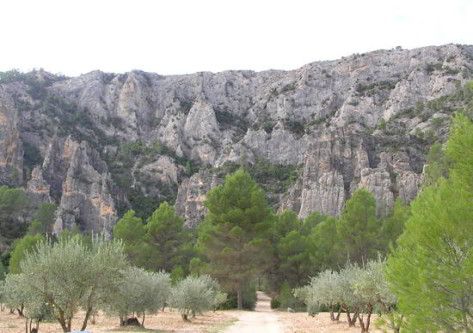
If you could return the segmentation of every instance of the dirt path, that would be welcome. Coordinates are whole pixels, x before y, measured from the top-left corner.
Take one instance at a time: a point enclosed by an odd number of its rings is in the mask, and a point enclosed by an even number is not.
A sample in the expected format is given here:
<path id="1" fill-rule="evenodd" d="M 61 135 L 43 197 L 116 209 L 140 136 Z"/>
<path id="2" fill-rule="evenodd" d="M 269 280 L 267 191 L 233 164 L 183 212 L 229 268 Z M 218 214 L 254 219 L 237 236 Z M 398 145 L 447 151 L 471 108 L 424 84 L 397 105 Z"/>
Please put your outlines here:
<path id="1" fill-rule="evenodd" d="M 239 319 L 235 324 L 224 331 L 223 333 L 253 333 L 257 332 L 262 333 L 283 333 L 283 325 L 279 320 L 276 314 L 270 309 L 270 298 L 262 292 L 257 292 L 257 301 L 255 311 L 246 311 L 242 312 L 238 319 Z"/>

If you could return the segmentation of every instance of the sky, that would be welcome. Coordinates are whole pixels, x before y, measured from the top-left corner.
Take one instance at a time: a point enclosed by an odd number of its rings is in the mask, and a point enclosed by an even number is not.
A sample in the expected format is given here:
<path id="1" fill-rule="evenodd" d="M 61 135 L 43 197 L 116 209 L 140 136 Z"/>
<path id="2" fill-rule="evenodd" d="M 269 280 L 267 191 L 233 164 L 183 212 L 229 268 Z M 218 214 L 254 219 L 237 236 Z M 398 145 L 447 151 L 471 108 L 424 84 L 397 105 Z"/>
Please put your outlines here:
<path id="1" fill-rule="evenodd" d="M 73 76 L 99 69 L 106 72 L 121 73 L 136 69 L 167 75 L 207 71 L 240 70 L 295 69 L 310 62 L 336 59 L 353 54 L 397 47 L 411 48 L 452 43 L 473 44 L 473 0 L 311 0 L 131 0 L 127 1 L 115 0 L 0 0 L 0 71 L 15 69 L 23 71 L 42 68 L 50 72 Z"/>

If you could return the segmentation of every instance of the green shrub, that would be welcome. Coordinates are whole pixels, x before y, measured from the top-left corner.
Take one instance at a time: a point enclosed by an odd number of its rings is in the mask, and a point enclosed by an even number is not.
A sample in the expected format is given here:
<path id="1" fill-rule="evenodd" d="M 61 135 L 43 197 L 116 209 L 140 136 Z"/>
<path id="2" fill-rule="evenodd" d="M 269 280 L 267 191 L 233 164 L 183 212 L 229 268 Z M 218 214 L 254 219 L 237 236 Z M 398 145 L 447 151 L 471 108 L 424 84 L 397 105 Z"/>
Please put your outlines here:
<path id="1" fill-rule="evenodd" d="M 276 309 L 280 308 L 281 304 L 281 303 L 277 298 L 273 298 L 272 300 L 271 298 L 271 304 L 270 302 L 271 309 Z"/>
<path id="2" fill-rule="evenodd" d="M 386 128 L 386 123 L 385 119 L 381 119 L 381 120 L 378 127 L 380 128 L 378 129 L 385 130 Z"/>
<path id="3" fill-rule="evenodd" d="M 248 122 L 242 117 L 229 111 L 228 112 L 228 108 L 222 109 L 215 107 L 214 110 L 216 119 L 222 129 L 235 128 L 239 133 L 244 135 L 246 132 L 249 126 Z"/>
<path id="4" fill-rule="evenodd" d="M 296 88 L 297 87 L 293 84 L 289 84 L 285 85 L 281 90 L 281 93 L 283 93 L 295 90 Z"/>
<path id="5" fill-rule="evenodd" d="M 385 90 L 390 90 L 394 89 L 397 83 L 397 81 L 378 81 L 380 82 L 376 82 L 369 84 L 358 84 L 355 88 L 357 95 L 370 97 L 377 93 L 378 91 Z"/>
<path id="6" fill-rule="evenodd" d="M 262 124 L 262 126 L 263 130 L 267 133 L 269 134 L 272 133 L 273 129 L 276 124 L 276 122 L 272 121 L 267 121 Z"/>
<path id="7" fill-rule="evenodd" d="M 430 74 L 437 70 L 441 70 L 442 68 L 442 63 L 438 62 L 439 63 L 429 63 L 425 65 L 425 69 L 428 74 Z"/>
<path id="8" fill-rule="evenodd" d="M 283 121 L 284 125 L 284 128 L 291 132 L 292 133 L 300 136 L 304 134 L 305 130 L 305 129 L 304 125 L 300 122 L 296 120 L 287 119 L 287 118 Z"/>
<path id="9" fill-rule="evenodd" d="M 250 310 L 254 310 L 254 309 L 256 305 L 256 289 L 251 287 L 246 287 L 243 292 L 243 303 L 242 305 L 243 309 Z M 227 298 L 228 299 L 217 308 L 223 310 L 233 309 L 237 309 L 237 296 L 236 292 L 229 292 Z"/>

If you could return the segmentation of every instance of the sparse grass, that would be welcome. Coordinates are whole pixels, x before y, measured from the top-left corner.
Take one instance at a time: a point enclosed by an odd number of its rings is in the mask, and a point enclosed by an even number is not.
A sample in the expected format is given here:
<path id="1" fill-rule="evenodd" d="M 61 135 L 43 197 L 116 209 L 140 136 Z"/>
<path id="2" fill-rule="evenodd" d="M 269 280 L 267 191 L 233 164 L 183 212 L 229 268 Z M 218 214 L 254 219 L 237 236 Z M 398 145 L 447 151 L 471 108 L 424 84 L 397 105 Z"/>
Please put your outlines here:
<path id="1" fill-rule="evenodd" d="M 209 329 L 206 333 L 218 333 L 223 331 L 227 328 L 233 325 L 239 319 L 235 318 L 233 318 L 223 323 L 217 325 Z"/>

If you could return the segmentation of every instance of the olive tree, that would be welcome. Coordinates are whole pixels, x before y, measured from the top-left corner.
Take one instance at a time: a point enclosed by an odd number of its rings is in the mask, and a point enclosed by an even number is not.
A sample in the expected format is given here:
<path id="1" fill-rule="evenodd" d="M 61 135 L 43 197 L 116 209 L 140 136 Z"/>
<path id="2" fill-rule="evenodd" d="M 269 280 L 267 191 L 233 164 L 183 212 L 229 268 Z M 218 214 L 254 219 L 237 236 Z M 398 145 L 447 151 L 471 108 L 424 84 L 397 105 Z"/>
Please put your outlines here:
<path id="1" fill-rule="evenodd" d="M 337 286 L 340 277 L 338 272 L 327 270 L 322 272 L 317 276 L 312 278 L 308 286 L 303 288 L 297 289 L 294 296 L 302 298 L 307 305 L 309 314 L 314 315 L 319 312 L 320 306 L 324 305 L 329 311 L 331 320 L 339 320 L 340 310 L 336 317 L 334 314 L 334 308 L 339 302 L 337 291 Z"/>
<path id="2" fill-rule="evenodd" d="M 355 294 L 353 286 L 353 282 L 358 274 L 360 274 L 361 269 L 358 265 L 354 264 L 347 264 L 346 267 L 340 270 L 338 283 L 335 286 L 335 293 L 342 310 L 346 312 L 347 320 L 349 327 L 355 326 L 358 316 L 360 312 L 360 305 L 361 303 L 359 297 Z"/>
<path id="3" fill-rule="evenodd" d="M 389 312 L 391 307 L 396 301 L 394 294 L 389 290 L 387 281 L 384 276 L 385 262 L 380 259 L 368 261 L 363 269 L 358 270 L 352 282 L 352 286 L 354 293 L 358 298 L 360 310 L 358 318 L 361 329 L 361 332 L 369 332 L 371 314 L 377 304 L 386 312 Z"/>
<path id="4" fill-rule="evenodd" d="M 7 274 L 3 288 L 4 292 L 3 296 L 3 300 L 6 306 L 11 309 L 11 312 L 17 311 L 20 316 L 24 316 L 23 315 L 25 304 L 28 300 L 28 295 L 26 291 L 22 286 L 24 279 L 22 274 Z"/>
<path id="5" fill-rule="evenodd" d="M 309 314 L 313 315 L 316 314 L 321 306 L 327 307 L 330 313 L 331 320 L 335 321 L 339 320 L 341 311 L 347 312 L 347 320 L 350 327 L 355 326 L 357 319 L 361 328 L 361 332 L 369 332 L 370 319 L 375 306 L 379 306 L 385 313 L 391 313 L 392 307 L 395 303 L 395 297 L 388 288 L 388 284 L 384 277 L 385 261 L 379 259 L 369 261 L 362 267 L 353 264 L 349 264 L 339 272 L 327 270 L 312 278 L 309 285 L 295 290 L 295 296 L 302 298 L 308 307 Z M 335 316 L 334 309 L 338 306 L 339 313 Z"/>
<path id="6" fill-rule="evenodd" d="M 222 301 L 222 296 L 219 292 L 219 284 L 208 276 L 189 276 L 181 281 L 171 290 L 170 301 L 170 306 L 176 308 L 181 314 L 183 320 L 187 321 L 190 314 L 191 315 L 200 314 L 211 309 L 216 305 L 217 301 Z"/>
<path id="7" fill-rule="evenodd" d="M 20 316 L 24 317 L 25 320 L 26 332 L 30 332 L 32 329 L 32 323 L 35 322 L 36 332 L 39 328 L 39 322 L 50 316 L 48 306 L 40 299 L 34 298 L 29 295 L 28 291 L 25 287 L 25 280 L 26 276 L 23 274 L 8 274 L 4 284 L 2 284 L 3 300 L 8 307 L 12 309 L 17 309 Z"/>
<path id="8" fill-rule="evenodd" d="M 169 274 L 164 272 L 149 272 L 143 269 L 134 267 L 130 267 L 124 273 L 121 281 L 119 290 L 114 296 L 107 311 L 120 317 L 120 325 L 124 326 L 130 314 L 135 313 L 142 316 L 141 326 L 144 326 L 146 314 L 154 314 L 165 305 L 169 295 L 171 287 L 171 280 Z"/>
<path id="9" fill-rule="evenodd" d="M 64 332 L 71 331 L 73 315 L 80 309 L 85 310 L 85 316 L 80 330 L 85 330 L 89 318 L 101 305 L 109 302 L 120 287 L 122 272 L 127 266 L 126 258 L 123 253 L 123 246 L 119 241 L 107 242 L 98 238 L 94 239 L 91 246 L 85 246 L 78 235 L 70 238 L 62 238 L 56 244 L 49 240 L 39 242 L 36 247 L 36 251 L 27 253 L 26 258 L 20 263 L 22 274 L 21 288 L 26 294 L 28 299 L 35 299 L 39 302 L 44 302 L 51 311 L 53 316 L 60 324 Z"/>
<path id="10" fill-rule="evenodd" d="M 217 309 L 219 305 L 223 304 L 227 299 L 227 294 L 220 291 L 220 287 L 219 283 L 208 275 L 201 275 L 199 278 L 206 284 L 207 288 L 211 290 L 212 292 L 213 299 L 212 306 L 215 311 Z"/>
<path id="11" fill-rule="evenodd" d="M 347 315 L 347 320 L 350 327 L 355 325 L 357 319 L 360 311 L 360 298 L 354 293 L 353 282 L 360 270 L 359 266 L 352 264 L 347 264 L 347 266 L 338 272 L 327 270 L 321 273 L 316 277 L 312 278 L 307 295 L 307 303 L 309 312 L 313 314 L 318 313 L 318 308 L 322 305 L 326 306 L 330 312 L 330 316 L 332 320 L 339 320 L 340 312 L 342 309 Z M 339 308 L 339 312 L 336 317 L 333 312 L 337 304 Z"/>

